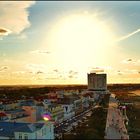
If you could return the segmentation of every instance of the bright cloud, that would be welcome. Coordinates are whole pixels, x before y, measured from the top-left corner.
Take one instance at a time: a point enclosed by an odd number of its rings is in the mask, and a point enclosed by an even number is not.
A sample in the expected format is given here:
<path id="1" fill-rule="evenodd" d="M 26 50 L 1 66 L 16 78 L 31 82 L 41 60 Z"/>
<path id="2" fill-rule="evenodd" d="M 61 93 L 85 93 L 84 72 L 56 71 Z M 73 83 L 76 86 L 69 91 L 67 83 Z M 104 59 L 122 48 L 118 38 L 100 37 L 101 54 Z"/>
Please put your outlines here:
<path id="1" fill-rule="evenodd" d="M 35 50 L 30 52 L 32 54 L 49 54 L 50 52 L 46 50 Z"/>
<path id="2" fill-rule="evenodd" d="M 122 63 L 126 64 L 130 64 L 138 66 L 136 65 L 140 65 L 140 60 L 138 59 L 139 60 L 135 60 L 133 59 L 129 58 L 122 61 Z"/>
<path id="3" fill-rule="evenodd" d="M 139 74 L 139 70 L 135 69 L 127 69 L 125 70 L 126 74 Z"/>
<path id="4" fill-rule="evenodd" d="M 29 18 L 28 20 L 29 14 L 28 9 L 31 5 L 35 3 L 34 1 L 19 1 L 21 2 L 13 1 L 1 1 L 0 4 L 0 33 L 1 31 L 0 35 L 4 35 L 10 33 L 7 31 L 11 31 L 11 33 L 16 34 L 18 34 L 24 30 L 24 29 L 29 27 L 30 25 Z"/>
<path id="5" fill-rule="evenodd" d="M 25 71 L 15 71 L 11 73 L 14 74 L 20 74 L 18 75 L 24 74 L 27 72 Z"/>
<path id="6" fill-rule="evenodd" d="M 114 69 L 110 66 L 101 66 L 99 67 L 91 67 L 89 68 L 89 72 L 96 72 L 94 73 L 99 72 L 104 72 L 113 70 Z"/>
<path id="7" fill-rule="evenodd" d="M 127 76 L 130 75 L 128 76 L 132 75 L 130 76 L 137 75 L 139 74 L 139 70 L 137 69 L 125 69 L 123 70 L 119 71 L 121 70 L 116 71 L 116 74 L 121 75 L 125 75 Z"/>
<path id="8" fill-rule="evenodd" d="M 8 67 L 6 66 L 2 66 L 1 68 L 0 66 L 0 71 L 3 71 L 8 69 Z"/>
<path id="9" fill-rule="evenodd" d="M 42 73 L 47 71 L 47 69 L 46 65 L 42 64 L 27 64 L 26 67 L 26 69 L 33 73 L 37 73 L 37 72 L 41 71 Z"/>

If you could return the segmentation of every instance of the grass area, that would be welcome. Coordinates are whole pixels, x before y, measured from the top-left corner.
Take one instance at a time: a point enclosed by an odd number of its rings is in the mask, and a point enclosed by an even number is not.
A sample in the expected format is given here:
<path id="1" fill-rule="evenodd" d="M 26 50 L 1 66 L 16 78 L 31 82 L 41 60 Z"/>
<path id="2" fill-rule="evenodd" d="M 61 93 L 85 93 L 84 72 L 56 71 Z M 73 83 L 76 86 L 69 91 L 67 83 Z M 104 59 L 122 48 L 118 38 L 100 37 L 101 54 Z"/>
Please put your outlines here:
<path id="1" fill-rule="evenodd" d="M 105 95 L 102 99 L 102 101 L 100 103 L 100 107 L 94 109 L 91 116 L 89 118 L 88 116 L 88 121 L 84 123 L 83 124 L 78 126 L 71 134 L 65 135 L 64 134 L 64 139 L 87 139 L 85 140 L 90 139 L 104 139 L 105 133 L 106 122 L 107 114 L 107 109 L 104 108 L 108 107 L 109 97 L 109 95 Z M 76 133 L 76 135 L 73 134 Z"/>

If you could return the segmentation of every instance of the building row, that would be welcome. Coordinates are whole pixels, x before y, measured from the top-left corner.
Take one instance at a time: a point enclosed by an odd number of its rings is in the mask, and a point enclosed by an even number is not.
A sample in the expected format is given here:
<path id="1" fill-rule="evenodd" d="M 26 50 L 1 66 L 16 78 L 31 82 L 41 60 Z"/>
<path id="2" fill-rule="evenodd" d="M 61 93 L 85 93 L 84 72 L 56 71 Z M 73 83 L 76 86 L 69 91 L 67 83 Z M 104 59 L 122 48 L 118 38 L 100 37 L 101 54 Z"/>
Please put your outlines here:
<path id="1" fill-rule="evenodd" d="M 95 74 L 88 74 L 88 89 L 80 93 L 77 91 L 72 91 L 68 93 L 67 91 L 61 91 L 51 93 L 47 93 L 46 95 L 39 96 L 34 98 L 14 100 L 5 98 L 5 99 L 0 100 L 0 139 L 54 139 L 54 126 L 77 115 L 85 111 L 94 105 L 98 100 L 101 94 L 105 94 L 107 93 L 106 82 L 106 76 L 104 75 L 98 75 L 94 73 Z M 43 120 L 43 115 L 47 113 L 50 114 L 50 121 L 47 121 Z"/>

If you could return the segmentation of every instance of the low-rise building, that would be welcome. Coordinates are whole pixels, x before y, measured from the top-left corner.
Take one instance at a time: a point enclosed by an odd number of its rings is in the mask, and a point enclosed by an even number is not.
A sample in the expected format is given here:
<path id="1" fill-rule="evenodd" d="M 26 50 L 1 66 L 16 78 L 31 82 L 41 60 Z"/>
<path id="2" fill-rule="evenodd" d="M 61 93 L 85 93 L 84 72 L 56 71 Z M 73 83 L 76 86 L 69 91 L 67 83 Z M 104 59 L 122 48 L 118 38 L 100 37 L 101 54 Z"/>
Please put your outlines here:
<path id="1" fill-rule="evenodd" d="M 46 123 L 25 123 L 9 122 L 0 122 L 0 139 L 27 139 L 25 140 L 30 139 L 54 139 L 54 128 L 52 123 L 49 123 L 49 122 L 45 124 Z"/>
<path id="2" fill-rule="evenodd" d="M 29 116 L 26 120 L 26 122 L 30 122 L 34 123 L 39 121 L 43 119 L 42 116 L 45 112 L 45 110 L 44 106 L 41 106 L 37 105 L 35 106 L 25 106 L 21 107 L 27 112 L 25 113 Z"/>
<path id="3" fill-rule="evenodd" d="M 52 104 L 50 99 L 44 99 L 42 103 L 43 103 L 45 109 L 46 109 L 50 108 L 48 107 L 51 106 L 51 104 Z"/>
<path id="4" fill-rule="evenodd" d="M 27 100 L 19 100 L 19 106 L 22 106 L 20 107 L 25 106 L 35 106 L 35 101 L 33 99 L 29 99 Z"/>
<path id="5" fill-rule="evenodd" d="M 16 109 L 19 107 L 19 103 L 16 101 L 9 100 L 5 100 L 1 102 L 0 105 L 0 110 L 5 111 L 9 110 Z"/>
<path id="6" fill-rule="evenodd" d="M 8 117 L 5 112 L 0 112 L 0 121 L 7 121 L 8 119 Z"/>
<path id="7" fill-rule="evenodd" d="M 82 99 L 81 98 L 77 98 L 74 102 L 74 105 L 75 115 L 77 115 L 83 112 L 83 110 Z"/>
<path id="8" fill-rule="evenodd" d="M 9 121 L 20 121 L 18 122 L 22 121 L 20 122 L 25 121 L 25 118 L 29 116 L 27 115 L 25 110 L 23 109 L 13 109 L 15 110 L 11 110 L 5 111 L 6 116 L 7 114 L 8 120 Z"/>
<path id="9" fill-rule="evenodd" d="M 49 99 L 52 103 L 56 103 L 58 98 L 58 94 L 56 93 L 51 92 L 53 93 L 48 93 L 47 95 L 47 99 Z"/>
<path id="10" fill-rule="evenodd" d="M 88 107 L 89 109 L 90 103 L 90 96 L 89 96 L 85 94 L 86 95 L 84 95 L 81 97 L 82 101 L 83 110 L 87 110 Z"/>
<path id="11" fill-rule="evenodd" d="M 47 110 L 49 112 L 50 112 L 52 120 L 57 123 L 59 123 L 63 121 L 64 119 L 64 111 L 62 106 L 57 104 L 51 104 Z"/>
<path id="12" fill-rule="evenodd" d="M 64 110 L 64 120 L 66 120 L 72 118 L 75 114 L 74 105 L 74 101 L 73 101 L 68 98 L 64 98 L 64 99 L 59 101 L 58 104 L 61 104 Z"/>

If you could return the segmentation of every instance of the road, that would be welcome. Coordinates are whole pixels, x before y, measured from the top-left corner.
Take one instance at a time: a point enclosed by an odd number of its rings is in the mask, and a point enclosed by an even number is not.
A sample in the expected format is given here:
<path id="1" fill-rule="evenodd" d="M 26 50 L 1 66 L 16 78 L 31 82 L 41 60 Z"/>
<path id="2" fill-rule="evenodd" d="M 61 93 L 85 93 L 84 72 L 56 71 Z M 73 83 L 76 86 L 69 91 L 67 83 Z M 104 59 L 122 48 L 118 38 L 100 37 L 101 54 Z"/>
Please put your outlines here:
<path id="1" fill-rule="evenodd" d="M 124 123 L 123 117 L 119 109 L 118 108 L 117 100 L 116 100 L 114 95 L 112 94 L 111 94 L 109 102 L 108 114 L 107 115 L 106 130 L 106 134 L 105 138 L 108 139 L 129 139 L 129 136 L 127 134 L 127 130 Z"/>
<path id="2" fill-rule="evenodd" d="M 57 137 L 62 137 L 63 133 L 67 133 L 67 132 L 71 131 L 72 127 L 72 124 L 73 126 L 76 122 L 78 125 L 78 122 L 83 122 L 81 121 L 82 119 L 82 118 L 86 117 L 86 115 L 90 114 L 92 110 L 94 107 L 93 107 L 89 109 L 76 116 L 72 117 L 72 118 L 62 122 L 63 123 L 61 123 L 57 125 L 56 125 L 54 130 Z"/>

